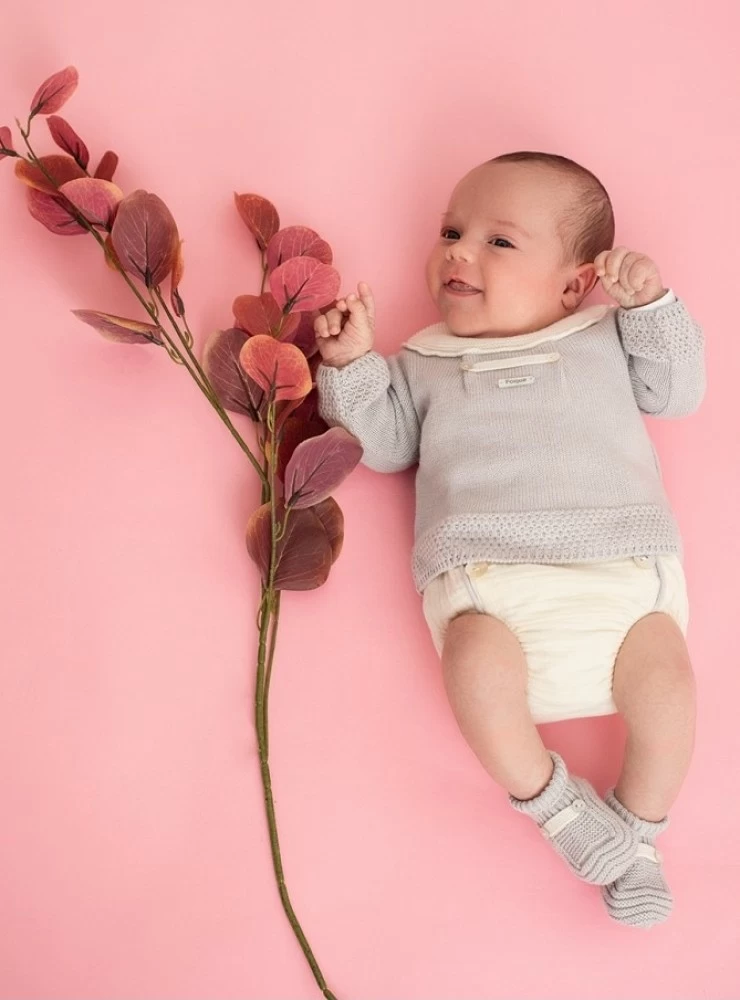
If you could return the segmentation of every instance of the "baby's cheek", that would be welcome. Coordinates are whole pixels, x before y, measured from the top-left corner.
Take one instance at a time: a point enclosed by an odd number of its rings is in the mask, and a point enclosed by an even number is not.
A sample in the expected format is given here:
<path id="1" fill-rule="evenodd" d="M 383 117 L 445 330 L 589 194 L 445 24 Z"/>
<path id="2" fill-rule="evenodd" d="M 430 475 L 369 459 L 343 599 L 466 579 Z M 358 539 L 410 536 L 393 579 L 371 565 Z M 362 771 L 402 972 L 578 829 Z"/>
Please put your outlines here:
<path id="1" fill-rule="evenodd" d="M 434 247 L 428 256 L 425 267 L 425 275 L 428 288 L 433 293 L 438 290 L 441 283 L 440 274 L 442 265 L 444 261 L 444 254 L 442 248 Z"/>

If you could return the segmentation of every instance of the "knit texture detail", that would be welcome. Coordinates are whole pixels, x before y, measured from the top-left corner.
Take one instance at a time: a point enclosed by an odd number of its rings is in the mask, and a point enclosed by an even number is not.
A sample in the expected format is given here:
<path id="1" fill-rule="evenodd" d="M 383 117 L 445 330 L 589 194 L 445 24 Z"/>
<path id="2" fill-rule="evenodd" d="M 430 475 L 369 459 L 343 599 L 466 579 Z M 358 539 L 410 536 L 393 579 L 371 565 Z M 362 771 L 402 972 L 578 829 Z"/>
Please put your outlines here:
<path id="1" fill-rule="evenodd" d="M 683 546 L 676 522 L 668 507 L 654 505 L 633 505 L 615 508 L 587 508 L 568 510 L 546 510 L 512 513 L 469 515 L 450 519 L 438 525 L 416 542 L 412 556 L 412 569 L 417 589 L 421 593 L 434 577 L 457 566 L 471 562 L 561 564 L 601 561 L 635 555 L 683 554 Z"/>
<path id="2" fill-rule="evenodd" d="M 553 774 L 547 786 L 533 799 L 521 800 L 509 795 L 509 801 L 515 809 L 531 817 L 545 833 L 544 825 L 575 803 L 577 810 L 566 826 L 547 838 L 574 874 L 585 882 L 602 885 L 612 882 L 628 869 L 633 862 L 639 842 L 634 831 L 606 806 L 586 779 L 569 776 L 564 760 L 558 753 L 550 751 L 554 766 Z"/>
<path id="3" fill-rule="evenodd" d="M 330 426 L 342 425 L 362 442 L 364 465 L 379 472 L 398 472 L 417 464 L 415 536 L 412 568 L 419 593 L 435 575 L 468 561 L 533 562 L 555 563 L 605 560 L 633 555 L 681 553 L 680 539 L 642 412 L 668 418 L 693 412 L 704 392 L 703 334 L 680 300 L 651 308 L 590 313 L 587 323 L 575 312 L 571 331 L 556 324 L 531 338 L 481 338 L 475 349 L 440 324 L 434 324 L 431 339 L 418 334 L 388 360 L 373 350 L 339 370 L 320 363 L 316 377 L 321 415 Z M 427 342 L 438 354 L 419 353 Z"/>
<path id="4" fill-rule="evenodd" d="M 602 898 L 610 917 L 618 922 L 633 926 L 647 928 L 663 922 L 667 919 L 673 909 L 673 898 L 665 879 L 661 864 L 650 859 L 638 857 L 622 876 L 602 888 Z M 605 796 L 606 804 L 631 828 L 635 831 L 641 843 L 653 845 L 656 838 L 669 824 L 668 816 L 659 821 L 650 821 L 637 816 L 625 807 L 615 796 L 613 787 Z"/>

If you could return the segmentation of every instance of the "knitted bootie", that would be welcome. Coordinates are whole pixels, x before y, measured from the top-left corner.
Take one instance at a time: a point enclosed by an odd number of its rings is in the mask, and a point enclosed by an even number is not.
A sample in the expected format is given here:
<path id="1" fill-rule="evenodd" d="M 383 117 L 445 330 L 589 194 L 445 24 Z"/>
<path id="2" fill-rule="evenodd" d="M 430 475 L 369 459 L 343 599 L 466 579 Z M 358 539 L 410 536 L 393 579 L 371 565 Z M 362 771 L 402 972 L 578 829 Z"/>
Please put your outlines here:
<path id="1" fill-rule="evenodd" d="M 605 798 L 606 804 L 635 831 L 640 841 L 636 859 L 626 872 L 610 884 L 602 887 L 602 896 L 610 917 L 621 923 L 646 928 L 665 921 L 671 912 L 673 903 L 671 892 L 664 878 L 661 865 L 662 857 L 653 845 L 656 838 L 668 825 L 668 817 L 656 822 L 643 819 L 635 815 L 615 798 L 614 789 L 610 789 Z"/>
<path id="2" fill-rule="evenodd" d="M 549 751 L 554 763 L 553 774 L 547 786 L 533 799 L 519 800 L 510 795 L 509 799 L 512 806 L 535 820 L 543 833 L 578 878 L 593 884 L 604 885 L 615 882 L 633 863 L 639 846 L 638 836 L 632 828 L 619 817 L 615 811 L 607 807 L 586 779 L 569 776 L 565 763 L 558 753 Z"/>

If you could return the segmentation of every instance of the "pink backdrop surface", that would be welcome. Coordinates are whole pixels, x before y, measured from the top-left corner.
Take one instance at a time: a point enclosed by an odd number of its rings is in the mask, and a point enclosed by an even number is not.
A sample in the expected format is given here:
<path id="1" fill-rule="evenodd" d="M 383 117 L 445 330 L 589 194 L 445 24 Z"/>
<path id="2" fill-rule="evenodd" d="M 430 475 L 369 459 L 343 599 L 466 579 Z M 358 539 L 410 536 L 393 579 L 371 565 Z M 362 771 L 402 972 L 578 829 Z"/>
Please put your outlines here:
<path id="1" fill-rule="evenodd" d="M 98 156 L 109 146 L 120 154 L 119 185 L 156 191 L 169 203 L 187 244 L 184 293 L 197 342 L 230 322 L 233 297 L 257 289 L 258 256 L 232 205 L 232 191 L 258 191 L 278 204 L 284 224 L 307 224 L 331 241 L 346 292 L 367 279 L 378 297 L 378 348 L 387 353 L 435 317 L 424 286 L 423 260 L 451 185 L 472 165 L 504 151 L 529 147 L 564 153 L 594 169 L 611 193 L 618 219 L 617 241 L 649 254 L 707 331 L 709 392 L 700 413 L 685 420 L 648 423 L 684 534 L 692 607 L 690 639 L 699 684 L 700 715 L 694 764 L 661 843 L 677 909 L 667 925 L 642 933 L 609 922 L 596 890 L 573 879 L 533 826 L 513 813 L 458 734 L 410 576 L 414 473 L 383 477 L 361 467 L 337 492 L 346 516 L 346 547 L 324 589 L 285 597 L 271 695 L 271 759 L 287 881 L 298 913 L 330 985 L 341 1000 L 614 1000 L 625 997 L 737 1000 L 740 993 L 738 566 L 740 343 L 733 299 L 738 267 L 737 7 L 731 4 L 594 3 L 339 4 L 130 3 L 120 10 L 86 0 L 62 8 L 30 0 L 3 11 L 0 124 L 12 124 L 44 77 L 72 62 L 81 70 L 81 88 L 63 111 Z M 243 543 L 246 520 L 257 501 L 256 480 L 238 448 L 181 368 L 156 349 L 112 345 L 70 315 L 73 307 L 131 314 L 130 294 L 103 265 L 93 241 L 55 238 L 27 215 L 22 191 L 6 161 L 0 165 L 0 274 L 3 341 L 0 728 L 0 997 L 4 1000 L 305 1000 L 320 995 L 280 908 L 270 862 L 252 719 L 257 576 Z M 602 790 L 617 777 L 625 733 L 618 717 L 546 726 L 547 741 Z M 39 149 L 53 150 L 43 124 L 34 129 Z"/>

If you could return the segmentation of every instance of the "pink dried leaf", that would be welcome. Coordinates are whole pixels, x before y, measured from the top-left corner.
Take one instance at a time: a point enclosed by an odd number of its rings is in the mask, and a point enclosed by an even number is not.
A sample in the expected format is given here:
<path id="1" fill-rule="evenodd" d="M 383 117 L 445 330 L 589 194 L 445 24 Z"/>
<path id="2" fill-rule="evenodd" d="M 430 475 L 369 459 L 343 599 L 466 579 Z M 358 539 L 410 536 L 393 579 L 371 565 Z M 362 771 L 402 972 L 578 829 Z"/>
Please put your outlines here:
<path id="1" fill-rule="evenodd" d="M 15 175 L 20 181 L 28 186 L 49 194 L 56 194 L 61 185 L 71 180 L 85 177 L 85 172 L 73 158 L 67 155 L 59 154 L 51 154 L 39 158 L 37 164 L 33 164 L 24 159 L 19 159 L 15 166 Z"/>
<path id="2" fill-rule="evenodd" d="M 270 274 L 269 281 L 271 291 L 281 309 L 286 313 L 294 309 L 301 311 L 308 311 L 320 308 L 336 298 L 341 282 L 339 273 L 331 266 L 309 257 L 295 257 L 288 260 Z"/>
<path id="3" fill-rule="evenodd" d="M 134 344 L 154 343 L 162 346 L 162 335 L 158 327 L 152 324 L 93 310 L 71 310 L 74 314 L 83 322 L 99 331 L 105 338 L 119 343 Z"/>
<path id="4" fill-rule="evenodd" d="M 0 129 L 0 159 L 10 156 L 17 156 L 18 154 L 14 150 L 12 138 L 12 134 L 10 128 L 6 126 L 2 126 Z"/>
<path id="5" fill-rule="evenodd" d="M 342 549 L 344 538 L 344 518 L 340 507 L 334 498 L 330 497 L 310 508 L 312 512 L 319 518 L 326 533 L 332 549 L 332 562 L 336 561 Z"/>
<path id="6" fill-rule="evenodd" d="M 27 205 L 30 215 L 56 235 L 68 236 L 84 234 L 89 231 L 77 221 L 69 205 L 63 198 L 43 192 L 34 188 L 29 188 L 26 193 Z"/>
<path id="7" fill-rule="evenodd" d="M 231 411 L 244 414 L 255 420 L 265 399 L 265 393 L 247 374 L 243 369 L 239 359 L 240 351 L 247 339 L 247 334 L 239 328 L 214 331 L 206 340 L 202 356 L 202 366 L 220 401 L 224 408 Z"/>
<path id="8" fill-rule="evenodd" d="M 296 510 L 289 513 L 285 535 L 277 544 L 277 568 L 273 585 L 279 590 L 304 591 L 314 589 L 322 585 L 328 577 L 333 561 L 333 548 L 322 521 L 312 510 Z M 269 572 L 271 541 L 271 526 L 270 503 L 258 507 L 250 517 L 247 528 L 247 548 L 250 556 L 260 569 L 263 580 L 267 581 Z M 280 523 L 284 517 L 285 509 L 281 501 L 277 503 L 277 513 Z"/>
<path id="9" fill-rule="evenodd" d="M 172 270 L 175 264 L 178 238 L 177 229 L 173 216 L 163 201 L 156 195 L 140 189 L 127 196 L 120 202 L 111 233 L 113 247 L 124 269 L 142 279 L 149 288 L 160 284 Z"/>
<path id="10" fill-rule="evenodd" d="M 309 507 L 326 499 L 344 480 L 356 466 L 362 457 L 363 449 L 359 441 L 342 427 L 334 427 L 319 436 L 310 438 L 297 446 L 287 466 L 285 474 L 285 493 L 290 507 L 299 508 Z"/>
<path id="11" fill-rule="evenodd" d="M 264 251 L 273 235 L 279 230 L 279 216 L 275 207 L 270 201 L 263 197 L 255 194 L 240 194 L 234 193 L 235 204 L 240 216 L 254 237 L 260 250 Z"/>
<path id="12" fill-rule="evenodd" d="M 117 154 L 109 150 L 104 153 L 94 173 L 94 177 L 106 180 L 112 181 L 116 169 L 119 161 Z"/>
<path id="13" fill-rule="evenodd" d="M 267 262 L 269 270 L 274 270 L 289 259 L 300 256 L 308 256 L 327 264 L 332 264 L 333 256 L 330 245 L 313 230 L 307 227 L 299 226 L 292 226 L 280 230 L 272 238 L 267 247 Z"/>
<path id="14" fill-rule="evenodd" d="M 66 102 L 75 90 L 79 81 L 78 70 L 73 66 L 69 66 L 49 77 L 39 88 L 31 101 L 31 117 L 38 114 L 47 115 L 57 112 Z"/>
<path id="15" fill-rule="evenodd" d="M 48 117 L 47 122 L 51 136 L 57 146 L 73 157 L 82 169 L 86 169 L 89 162 L 89 152 L 84 142 L 64 118 L 54 115 Z"/>
<path id="16" fill-rule="evenodd" d="M 178 238 L 175 253 L 175 258 L 171 275 L 170 298 L 171 304 L 175 315 L 179 318 L 184 314 L 184 305 L 178 289 L 184 273 L 184 257 L 182 249 L 183 241 Z"/>
<path id="17" fill-rule="evenodd" d="M 123 198 L 123 192 L 113 183 L 99 179 L 86 177 L 70 181 L 62 185 L 59 190 L 91 224 L 108 228 L 113 220 L 119 204 Z"/>
<path id="18" fill-rule="evenodd" d="M 267 335 L 258 335 L 247 340 L 241 349 L 239 357 L 240 362 L 245 371 L 266 393 L 271 394 L 274 401 L 293 400 L 302 400 L 312 389 L 312 380 L 307 361 L 299 349 L 290 344 L 284 344 Z"/>

